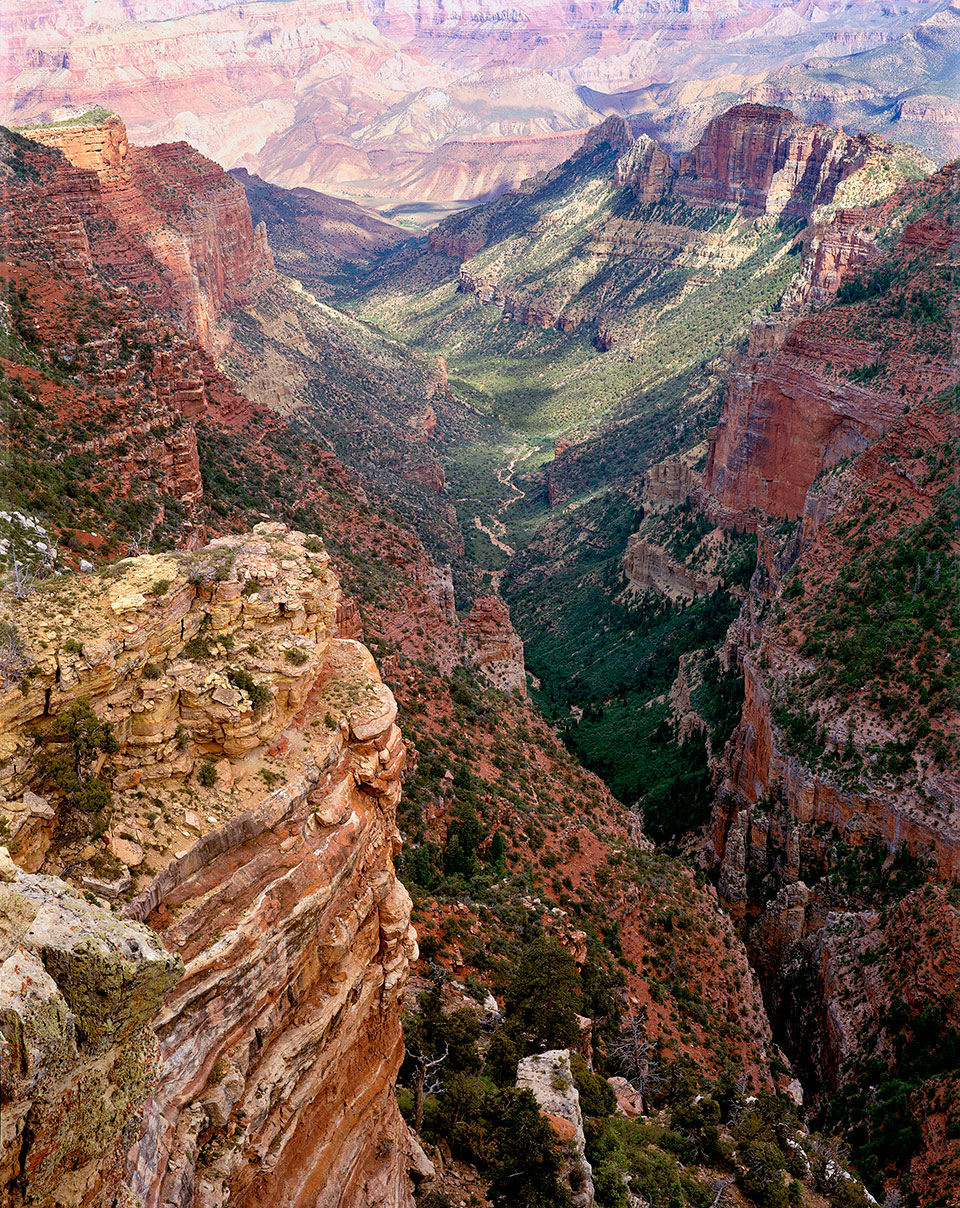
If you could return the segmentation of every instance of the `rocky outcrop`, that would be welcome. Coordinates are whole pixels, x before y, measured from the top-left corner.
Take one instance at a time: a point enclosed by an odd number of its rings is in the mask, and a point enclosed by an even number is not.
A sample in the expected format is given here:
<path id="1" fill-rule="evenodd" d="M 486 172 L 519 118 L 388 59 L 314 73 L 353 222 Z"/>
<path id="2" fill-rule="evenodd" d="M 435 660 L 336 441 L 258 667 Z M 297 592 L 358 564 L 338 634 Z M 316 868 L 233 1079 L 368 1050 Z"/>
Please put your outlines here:
<path id="1" fill-rule="evenodd" d="M 154 1056 L 151 1076 L 124 1105 L 120 1075 L 104 1064 L 97 1075 L 115 1109 L 125 1160 L 102 1149 L 84 1177 L 120 1179 L 146 1205 L 282 1202 L 303 1208 L 410 1204 L 406 1134 L 391 1091 L 402 1056 L 401 1001 L 408 962 L 416 952 L 409 897 L 394 875 L 393 857 L 400 845 L 394 817 L 405 756 L 393 698 L 364 647 L 337 634 L 343 602 L 319 540 L 265 523 L 252 534 L 220 540 L 192 554 L 146 556 L 121 563 L 108 575 L 80 580 L 67 595 L 8 615 L 37 669 L 27 694 L 14 685 L 2 699 L 6 801 L 43 789 L 52 811 L 0 809 L 15 827 L 14 857 L 21 866 L 61 871 L 90 885 L 115 877 L 129 934 L 160 934 L 171 970 L 182 960 L 183 977 L 137 1014 Z M 93 771 L 110 795 L 95 817 L 79 814 L 47 772 L 51 723 L 82 698 L 113 728 L 115 743 Z M 44 1096 L 24 1084 L 10 1118 L 33 1120 L 15 1159 L 24 1171 L 70 1164 L 72 1152 Z M 145 938 L 140 960 L 160 945 Z"/>
<path id="2" fill-rule="evenodd" d="M 420 485 L 433 494 L 438 495 L 442 493 L 445 483 L 445 475 L 442 467 L 438 462 L 431 460 L 425 460 L 405 467 L 401 471 L 401 477 L 408 481 Z"/>
<path id="3" fill-rule="evenodd" d="M 630 588 L 637 591 L 651 590 L 657 594 L 674 599 L 680 597 L 692 598 L 712 593 L 721 583 L 719 576 L 702 572 L 676 560 L 663 548 L 635 533 L 630 535 L 622 561 L 622 566 Z"/>
<path id="4" fill-rule="evenodd" d="M 526 679 L 523 655 L 523 643 L 512 626 L 508 605 L 498 596 L 481 596 L 476 599 L 470 612 L 462 623 L 467 663 L 476 667 L 487 680 L 502 690 L 526 695 Z"/>
<path id="5" fill-rule="evenodd" d="M 641 501 L 646 513 L 664 513 L 685 503 L 693 497 L 702 484 L 702 475 L 688 464 L 688 459 L 668 458 L 651 466 L 644 477 Z"/>
<path id="6" fill-rule="evenodd" d="M 59 150 L 69 162 L 78 168 L 102 173 L 123 168 L 130 150 L 126 128 L 121 118 L 114 114 L 108 115 L 102 110 L 103 117 L 99 115 L 90 121 L 79 120 L 20 128 L 24 135 L 34 141 Z"/>
<path id="7" fill-rule="evenodd" d="M 82 121 L 22 128 L 21 133 L 30 140 L 58 151 L 64 159 L 46 187 L 48 201 L 59 192 L 66 210 L 83 221 L 93 263 L 108 270 L 134 288 L 146 289 L 152 303 L 178 316 L 184 331 L 210 352 L 221 353 L 229 339 L 225 316 L 231 307 L 249 302 L 273 282 L 273 262 L 262 223 L 254 230 L 242 185 L 185 143 L 140 147 L 129 144 L 124 123 L 114 115 L 103 117 L 96 113 L 90 125 Z"/>
<path id="8" fill-rule="evenodd" d="M 634 140 L 627 122 L 621 114 L 613 114 L 587 132 L 581 148 L 581 154 L 591 154 L 606 145 L 619 154 L 631 150 Z"/>
<path id="9" fill-rule="evenodd" d="M 87 901 L 59 878 L 22 874 L 0 848 L 0 953 L 0 1072 L 2 1076 L 2 1106 L 0 1128 L 0 1202 L 7 1208 L 29 1204 L 61 1205 L 111 1202 L 119 1189 L 130 1124 L 136 1120 L 161 1068 L 159 1047 L 152 1027 L 165 996 L 183 974 L 183 964 L 148 928 Z"/>
<path id="10" fill-rule="evenodd" d="M 452 231 L 442 224 L 431 229 L 428 235 L 427 247 L 430 253 L 447 256 L 455 260 L 466 261 L 478 253 L 485 244 L 485 233 L 481 230 Z"/>
<path id="11" fill-rule="evenodd" d="M 473 294 L 481 304 L 495 304 L 502 308 L 504 316 L 525 325 L 549 328 L 563 322 L 560 318 L 558 309 L 535 298 L 523 297 L 504 290 L 495 279 L 488 279 L 461 266 L 458 276 L 458 289 L 462 292 Z M 569 320 L 566 331 L 576 324 Z"/>
<path id="12" fill-rule="evenodd" d="M 569 1049 L 550 1051 L 524 1058 L 518 1063 L 517 1086 L 532 1092 L 541 1110 L 555 1132 L 563 1160 L 560 1176 L 561 1182 L 569 1189 L 572 1208 L 594 1208 L 593 1172 L 586 1156 L 584 1131 L 578 1091 L 573 1081 Z"/>
<path id="13" fill-rule="evenodd" d="M 797 312 L 805 307 L 829 303 L 835 296 L 841 284 L 881 255 L 871 233 L 863 229 L 870 224 L 869 212 L 864 210 L 839 210 L 828 223 L 815 223 L 810 247 L 804 259 L 802 270 L 785 292 L 781 307 L 786 313 Z"/>
<path id="14" fill-rule="evenodd" d="M 774 215 L 788 218 L 809 218 L 814 207 L 831 201 L 839 183 L 862 167 L 877 145 L 866 136 L 852 137 L 819 124 L 807 125 L 786 109 L 744 103 L 711 120 L 695 149 L 680 156 L 676 191 L 692 203 L 734 209 L 748 216 Z"/>
<path id="15" fill-rule="evenodd" d="M 638 201 L 649 203 L 657 201 L 669 191 L 675 176 L 675 171 L 668 155 L 658 143 L 646 136 L 642 136 L 618 159 L 614 172 L 614 183 L 619 187 L 628 186 Z"/>

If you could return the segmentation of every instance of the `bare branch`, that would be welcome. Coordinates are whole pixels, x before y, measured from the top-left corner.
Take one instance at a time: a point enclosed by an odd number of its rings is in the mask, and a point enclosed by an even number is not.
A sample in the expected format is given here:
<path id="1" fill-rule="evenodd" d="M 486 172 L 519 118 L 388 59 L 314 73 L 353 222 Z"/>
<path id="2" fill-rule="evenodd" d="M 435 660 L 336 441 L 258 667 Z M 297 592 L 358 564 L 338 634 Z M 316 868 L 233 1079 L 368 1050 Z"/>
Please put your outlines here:
<path id="1" fill-rule="evenodd" d="M 39 576 L 37 570 L 29 567 L 14 556 L 13 565 L 3 585 L 11 592 L 15 599 L 22 600 L 26 598 L 35 590 Z"/>

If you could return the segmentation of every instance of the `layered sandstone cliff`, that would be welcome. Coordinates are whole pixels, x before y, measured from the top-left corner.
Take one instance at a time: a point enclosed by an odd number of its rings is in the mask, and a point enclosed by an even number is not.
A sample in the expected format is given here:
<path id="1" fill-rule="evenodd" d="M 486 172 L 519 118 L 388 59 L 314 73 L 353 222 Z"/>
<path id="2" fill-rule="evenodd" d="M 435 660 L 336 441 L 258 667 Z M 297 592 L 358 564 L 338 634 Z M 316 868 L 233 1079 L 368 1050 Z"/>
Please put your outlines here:
<path id="1" fill-rule="evenodd" d="M 841 181 L 861 168 L 879 144 L 864 136 L 851 137 L 818 124 L 806 125 L 788 110 L 753 104 L 738 105 L 710 122 L 695 149 L 680 156 L 678 189 L 690 202 L 737 209 L 748 216 L 775 215 L 787 218 L 808 218 L 814 206 L 830 201 Z"/>
<path id="2" fill-rule="evenodd" d="M 719 575 L 701 572 L 670 556 L 667 550 L 648 540 L 639 533 L 630 534 L 622 564 L 629 586 L 636 591 L 650 590 L 658 595 L 673 599 L 684 597 L 690 599 L 713 592 L 721 583 Z"/>
<path id="3" fill-rule="evenodd" d="M 526 680 L 522 642 L 512 625 L 508 605 L 498 596 L 483 596 L 476 599 L 462 626 L 466 652 L 466 661 L 477 668 L 484 677 L 496 687 L 526 696 Z"/>
<path id="4" fill-rule="evenodd" d="M 198 552 L 128 559 L 105 574 L 43 587 L 43 604 L 7 605 L 7 619 L 34 668 L 24 687 L 9 684 L 3 698 L 4 816 L 18 865 L 70 877 L 113 911 L 85 907 L 95 927 L 108 926 L 130 965 L 117 984 L 134 986 L 156 962 L 183 977 L 153 976 L 154 997 L 98 1001 L 118 1022 L 85 1084 L 87 1094 L 113 1105 L 99 1152 L 87 1154 L 83 1177 L 90 1186 L 125 1184 L 145 1205 L 281 1202 L 292 1206 L 408 1204 L 407 1138 L 391 1092 L 401 1058 L 400 1003 L 409 958 L 416 952 L 407 895 L 392 871 L 399 840 L 394 818 L 406 750 L 395 722 L 396 705 L 365 648 L 337 634 L 342 599 L 319 540 L 266 523 L 244 537 L 223 538 Z M 4 1135 L 9 1204 L 67 1203 L 76 1144 L 51 1105 L 69 1095 L 61 1067 L 42 1056 L 36 1032 L 20 1030 L 30 1080 L 14 1082 L 3 1114 L 17 1125 Z M 107 785 L 108 799 L 91 815 L 79 812 L 51 769 L 65 738 L 56 725 L 79 700 L 112 726 L 116 742 L 84 775 Z M 18 877 L 30 901 L 66 901 L 60 912 L 80 909 L 49 877 Z M 55 987 L 78 1018 L 82 1058 L 84 1004 L 41 954 Z M 8 1000 L 13 1021 L 37 1010 L 22 988 Z M 13 961 L 29 960 L 39 946 L 27 933 Z M 137 1046 L 124 1050 L 120 1027 L 129 1015 Z M 97 978 L 80 960 L 75 978 Z"/>
<path id="5" fill-rule="evenodd" d="M 253 227 L 243 187 L 219 167 L 185 143 L 140 147 L 130 144 L 121 118 L 94 113 L 91 120 L 25 127 L 20 132 L 30 140 L 59 151 L 64 161 L 46 185 L 44 201 L 55 204 L 59 198 L 73 217 L 82 220 L 92 262 L 136 290 L 145 290 L 152 304 L 177 315 L 185 332 L 209 351 L 220 353 L 230 338 L 226 318 L 229 308 L 249 302 L 273 282 L 273 264 L 263 224 Z"/>

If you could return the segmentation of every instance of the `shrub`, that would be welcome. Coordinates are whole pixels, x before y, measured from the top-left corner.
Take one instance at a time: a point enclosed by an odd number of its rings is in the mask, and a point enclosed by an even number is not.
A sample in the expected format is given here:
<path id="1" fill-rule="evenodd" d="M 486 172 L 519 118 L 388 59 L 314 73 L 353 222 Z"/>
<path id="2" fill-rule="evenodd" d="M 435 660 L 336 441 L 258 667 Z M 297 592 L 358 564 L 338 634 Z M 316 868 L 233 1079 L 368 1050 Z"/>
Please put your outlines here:
<path id="1" fill-rule="evenodd" d="M 46 729 L 42 736 L 43 742 L 55 744 L 59 749 L 55 752 L 44 751 L 39 762 L 42 774 L 58 786 L 70 804 L 87 813 L 98 814 L 111 805 L 110 786 L 101 778 L 93 774 L 93 768 L 101 754 L 114 754 L 119 748 L 112 725 L 99 719 L 86 697 L 80 697 Z"/>
<path id="2" fill-rule="evenodd" d="M 214 762 L 210 759 L 205 759 L 201 765 L 198 772 L 198 780 L 202 787 L 211 787 L 216 784 L 218 777 L 218 773 Z"/>
<path id="3" fill-rule="evenodd" d="M 159 579 L 153 583 L 150 589 L 150 594 L 156 596 L 161 596 L 166 593 L 170 586 L 170 580 L 166 579 Z"/>
<path id="4" fill-rule="evenodd" d="M 307 662 L 309 658 L 308 652 L 298 647 L 284 649 L 284 657 L 291 663 L 296 666 L 301 666 Z"/>
<path id="5" fill-rule="evenodd" d="M 148 661 L 143 668 L 143 674 L 144 678 L 154 680 L 160 678 L 161 674 L 161 668 L 156 664 Z"/>
<path id="6" fill-rule="evenodd" d="M 184 648 L 184 653 L 189 659 L 196 660 L 203 660 L 212 657 L 212 653 L 211 644 L 209 639 L 198 635 L 190 639 L 186 644 Z"/>
<path id="7" fill-rule="evenodd" d="M 64 642 L 63 647 L 64 651 L 68 653 L 82 654 L 84 649 L 83 644 L 75 638 L 69 638 Z"/>
<path id="8" fill-rule="evenodd" d="M 525 947 L 515 975 L 506 994 L 506 1009 L 508 1018 L 514 1019 L 533 1045 L 533 1051 L 574 1046 L 579 1042 L 580 1034 L 577 1017 L 581 1006 L 580 976 L 574 957 L 555 940 L 540 935 Z"/>
<path id="9" fill-rule="evenodd" d="M 255 680 L 249 672 L 241 669 L 236 669 L 229 672 L 229 677 L 234 686 L 247 694 L 255 710 L 263 708 L 272 698 L 272 694 L 267 686 Z"/>

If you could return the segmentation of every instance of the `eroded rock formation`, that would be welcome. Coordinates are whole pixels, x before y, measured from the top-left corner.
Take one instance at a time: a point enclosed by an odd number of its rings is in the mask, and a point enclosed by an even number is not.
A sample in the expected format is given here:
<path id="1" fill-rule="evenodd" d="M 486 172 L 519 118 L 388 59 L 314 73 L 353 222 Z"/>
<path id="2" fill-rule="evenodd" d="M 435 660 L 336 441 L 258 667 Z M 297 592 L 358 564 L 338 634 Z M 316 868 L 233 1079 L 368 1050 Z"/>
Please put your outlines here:
<path id="1" fill-rule="evenodd" d="M 813 206 L 831 201 L 840 181 L 857 171 L 875 150 L 877 144 L 864 135 L 852 137 L 818 124 L 806 125 L 787 109 L 751 104 L 738 105 L 710 122 L 695 149 L 680 156 L 678 191 L 693 203 L 734 208 L 747 215 L 776 215 L 791 218 L 809 217 Z"/>
<path id="2" fill-rule="evenodd" d="M 181 959 L 165 949 L 153 932 L 88 901 L 57 877 L 23 874 L 0 847 L 0 1119 L 0 1202 L 6 1208 L 26 1204 L 62 1205 L 107 1203 L 117 1194 L 130 1129 L 161 1070 L 160 1050 L 152 1027 L 166 995 L 184 973 Z"/>
<path id="3" fill-rule="evenodd" d="M 266 523 L 247 536 L 224 538 L 195 553 L 147 556 L 122 562 L 103 577 L 82 577 L 7 617 L 36 666 L 27 694 L 14 685 L 3 694 L 4 814 L 20 866 L 62 872 L 117 898 L 127 922 L 81 903 L 95 927 L 113 927 L 130 964 L 130 987 L 159 961 L 154 991 L 124 998 L 114 1030 L 129 1016 L 143 1032 L 133 1049 L 102 1060 L 88 1089 L 113 1104 L 102 1150 L 85 1158 L 89 1186 L 121 1180 L 146 1206 L 281 1203 L 292 1206 L 408 1205 L 407 1135 L 391 1091 L 402 1054 L 400 1003 L 409 960 L 416 950 L 408 896 L 394 874 L 392 859 L 400 845 L 394 817 L 405 756 L 393 698 L 364 647 L 337 634 L 342 598 L 319 540 Z M 20 1029 L 20 1052 L 37 1077 L 5 1084 L 10 1205 L 75 1201 L 46 1198 L 75 1161 L 73 1143 L 49 1103 L 66 1094 L 37 1037 Z M 95 772 L 112 791 L 92 822 L 50 781 L 51 723 L 85 700 L 117 739 Z M 27 902 L 69 892 L 47 878 L 20 876 Z M 87 1017 L 42 950 L 41 957 L 74 1012 L 82 1057 Z M 36 1009 L 21 977 L 7 1000 L 13 1021 Z M 11 960 L 31 960 L 39 914 Z M 17 808 L 37 789 L 54 807 L 43 811 Z M 64 1044 L 73 1043 L 69 1016 L 57 1007 Z M 98 1019 L 115 1008 L 97 998 Z"/>
<path id="4" fill-rule="evenodd" d="M 463 632 L 466 649 L 466 661 L 477 668 L 484 677 L 501 689 L 526 695 L 526 680 L 523 656 L 523 644 L 512 625 L 508 605 L 498 596 L 482 596 L 477 598 L 463 623 Z"/>
<path id="5" fill-rule="evenodd" d="M 569 1189 L 572 1208 L 594 1208 L 593 1171 L 586 1157 L 583 1123 L 578 1091 L 573 1081 L 569 1049 L 548 1051 L 521 1059 L 517 1072 L 517 1086 L 531 1091 L 554 1131 L 563 1156 L 560 1180 Z"/>

